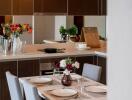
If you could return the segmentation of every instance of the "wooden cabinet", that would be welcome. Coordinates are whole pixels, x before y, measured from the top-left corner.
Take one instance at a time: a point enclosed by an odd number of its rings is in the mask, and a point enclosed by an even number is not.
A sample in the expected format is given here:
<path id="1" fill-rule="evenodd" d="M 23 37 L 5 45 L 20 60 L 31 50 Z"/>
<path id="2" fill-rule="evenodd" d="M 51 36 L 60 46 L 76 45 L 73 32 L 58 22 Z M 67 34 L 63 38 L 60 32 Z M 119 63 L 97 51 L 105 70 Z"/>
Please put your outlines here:
<path id="1" fill-rule="evenodd" d="M 107 58 L 106 57 L 102 57 L 97 55 L 98 56 L 94 56 L 94 64 L 102 67 L 102 69 L 100 81 L 101 83 L 106 84 L 106 76 L 107 64 L 106 66 L 107 62 Z"/>
<path id="2" fill-rule="evenodd" d="M 34 0 L 34 13 L 41 13 L 42 11 L 42 7 L 43 5 L 42 4 L 43 0 Z"/>
<path id="3" fill-rule="evenodd" d="M 33 15 L 33 1 L 35 0 L 13 0 L 13 4 L 12 8 L 13 12 L 12 10 L 13 14 L 14 15 Z"/>
<path id="4" fill-rule="evenodd" d="M 34 76 L 38 76 L 39 74 L 39 60 L 22 60 L 18 61 L 18 77 L 25 77 Z"/>
<path id="5" fill-rule="evenodd" d="M 15 61 L 11 61 L 7 62 L 0 62 L 0 89 L 1 87 L 0 92 L 1 90 L 0 95 L 0 100 L 10 100 L 10 96 L 7 82 L 5 72 L 8 71 L 9 71 L 15 75 L 17 75 L 17 62 Z"/>
<path id="6" fill-rule="evenodd" d="M 11 15 L 11 0 L 0 0 L 0 15 Z"/>
<path id="7" fill-rule="evenodd" d="M 68 15 L 98 15 L 99 13 L 99 0 L 68 0 Z"/>
<path id="8" fill-rule="evenodd" d="M 0 100 L 11 100 L 10 97 L 9 91 L 6 78 L 5 72 L 8 71 L 9 71 L 13 74 L 19 77 L 22 77 L 35 76 L 39 75 L 39 60 L 35 60 L 37 59 L 33 60 L 26 60 L 16 61 L 12 61 L 0 62 Z"/>
<path id="9" fill-rule="evenodd" d="M 101 0 L 101 15 L 107 15 L 107 0 Z"/>
<path id="10" fill-rule="evenodd" d="M 0 0 L 0 15 L 32 15 L 37 13 L 41 13 L 45 15 L 77 15 L 106 15 L 107 9 L 106 0 Z"/>
<path id="11" fill-rule="evenodd" d="M 67 12 L 67 0 L 34 0 L 34 9 L 35 13 L 51 14 L 52 14 L 56 15 L 55 14 L 57 15 L 58 14 L 66 14 Z"/>

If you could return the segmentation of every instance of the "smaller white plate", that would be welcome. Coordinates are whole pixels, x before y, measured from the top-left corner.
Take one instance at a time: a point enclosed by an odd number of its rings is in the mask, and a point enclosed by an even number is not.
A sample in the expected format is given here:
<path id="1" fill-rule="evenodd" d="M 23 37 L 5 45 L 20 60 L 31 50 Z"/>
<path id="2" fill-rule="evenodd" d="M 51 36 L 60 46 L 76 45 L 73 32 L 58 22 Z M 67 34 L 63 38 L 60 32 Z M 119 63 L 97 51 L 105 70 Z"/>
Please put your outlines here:
<path id="1" fill-rule="evenodd" d="M 82 48 L 77 47 L 78 50 L 87 50 L 92 49 L 90 47 Z"/>
<path id="2" fill-rule="evenodd" d="M 35 77 L 37 78 L 31 78 L 29 81 L 32 83 L 39 84 L 48 83 L 52 81 L 52 79 L 50 78 L 39 78 Z"/>
<path id="3" fill-rule="evenodd" d="M 57 89 L 50 92 L 50 93 L 56 96 L 63 97 L 67 97 L 76 95 L 78 92 L 76 90 L 72 89 Z"/>
<path id="4" fill-rule="evenodd" d="M 87 89 L 85 90 L 89 92 L 102 93 L 106 93 L 107 91 L 106 86 L 89 86 L 84 89 Z"/>

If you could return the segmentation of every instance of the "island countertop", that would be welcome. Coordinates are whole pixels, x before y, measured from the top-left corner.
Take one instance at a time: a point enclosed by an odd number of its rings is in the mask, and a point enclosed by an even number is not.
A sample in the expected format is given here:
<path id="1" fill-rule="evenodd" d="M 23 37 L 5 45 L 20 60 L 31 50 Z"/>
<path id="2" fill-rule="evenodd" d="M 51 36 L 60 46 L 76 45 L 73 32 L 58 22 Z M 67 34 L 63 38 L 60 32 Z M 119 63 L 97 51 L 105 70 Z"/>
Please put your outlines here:
<path id="1" fill-rule="evenodd" d="M 76 48 L 76 44 L 74 43 L 57 43 L 49 44 L 51 43 L 47 44 L 35 44 L 25 45 L 23 48 L 22 53 L 13 55 L 14 54 L 6 55 L 6 56 L 1 53 L 0 54 L 0 61 L 15 60 L 24 59 L 28 59 L 35 58 L 33 59 L 44 58 L 49 58 L 64 57 L 70 56 L 71 57 L 75 56 L 76 57 L 82 56 L 95 55 L 101 55 L 105 57 L 106 55 L 106 42 L 102 41 L 101 43 L 101 47 L 99 48 L 92 48 L 88 50 L 79 50 Z M 46 48 L 56 48 L 60 49 L 65 48 L 65 49 L 64 53 L 46 53 L 38 50 L 40 49 L 44 49 Z"/>

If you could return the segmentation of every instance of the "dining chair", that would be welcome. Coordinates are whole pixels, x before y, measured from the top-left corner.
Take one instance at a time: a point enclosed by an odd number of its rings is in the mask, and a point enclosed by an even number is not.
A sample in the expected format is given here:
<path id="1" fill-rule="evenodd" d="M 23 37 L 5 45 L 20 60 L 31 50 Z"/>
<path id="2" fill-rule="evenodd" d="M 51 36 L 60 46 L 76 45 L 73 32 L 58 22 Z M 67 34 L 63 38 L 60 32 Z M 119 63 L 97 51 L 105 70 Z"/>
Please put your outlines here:
<path id="1" fill-rule="evenodd" d="M 25 94 L 26 100 L 42 100 L 39 95 L 36 87 L 35 87 L 26 80 L 25 79 L 22 83 L 23 85 Z"/>
<path id="2" fill-rule="evenodd" d="M 11 100 L 24 100 L 24 96 L 23 96 L 22 92 L 19 81 L 18 77 L 17 77 L 9 72 L 8 70 L 6 73 L 6 75 L 7 81 L 10 94 L 11 98 Z"/>
<path id="3" fill-rule="evenodd" d="M 95 81 L 99 81 L 100 80 L 101 72 L 102 68 L 99 66 L 91 64 L 85 63 L 83 67 L 82 76 L 86 77 Z"/>

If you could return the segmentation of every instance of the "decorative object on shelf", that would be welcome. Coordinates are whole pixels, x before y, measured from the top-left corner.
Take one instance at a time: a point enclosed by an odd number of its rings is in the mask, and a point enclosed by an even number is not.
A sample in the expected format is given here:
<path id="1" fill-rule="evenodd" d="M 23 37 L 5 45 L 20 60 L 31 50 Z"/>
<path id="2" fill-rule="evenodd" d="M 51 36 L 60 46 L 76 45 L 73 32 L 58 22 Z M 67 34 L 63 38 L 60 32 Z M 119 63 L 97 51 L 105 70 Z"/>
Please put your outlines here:
<path id="1" fill-rule="evenodd" d="M 11 48 L 10 51 L 12 49 L 13 54 L 15 54 L 21 51 L 22 45 L 22 41 L 20 39 L 20 35 L 24 33 L 25 32 L 32 33 L 32 29 L 30 25 L 28 24 L 1 24 L 0 34 L 3 38 L 4 42 L 6 38 L 7 41 L 11 41 L 10 42 L 6 42 L 4 43 L 3 41 L 3 48 L 5 53 L 5 49 L 8 47 L 9 48 L 10 47 Z M 7 50 L 9 50 L 8 48 Z M 12 45 L 9 45 L 10 44 Z"/>
<path id="2" fill-rule="evenodd" d="M 76 69 L 78 69 L 80 64 L 76 61 L 74 61 L 70 58 L 65 58 L 67 59 L 63 59 L 58 63 L 56 63 L 56 67 L 58 68 L 62 68 L 65 69 L 63 73 L 63 76 L 61 81 L 63 85 L 68 86 L 70 86 L 72 82 L 71 75 L 70 77 L 70 72 Z"/>
<path id="3" fill-rule="evenodd" d="M 3 41 L 2 45 L 3 44 L 2 46 L 4 55 L 10 54 L 12 50 L 11 51 L 12 47 L 11 49 L 12 45 L 12 43 L 11 39 L 6 39 L 2 38 L 2 43 Z"/>
<path id="4" fill-rule="evenodd" d="M 71 28 L 67 29 L 67 31 L 70 41 L 75 42 L 77 42 L 79 38 L 78 31 L 78 30 L 77 26 L 73 25 Z"/>
<path id="5" fill-rule="evenodd" d="M 59 31 L 61 35 L 61 39 L 64 41 L 68 40 L 67 39 L 67 35 L 66 30 L 64 27 L 65 26 L 61 26 L 59 30 Z"/>
<path id="6" fill-rule="evenodd" d="M 78 34 L 78 29 L 74 24 L 72 27 L 68 29 L 64 28 L 64 26 L 61 26 L 59 30 L 59 31 L 61 35 L 62 40 L 66 40 L 64 41 L 69 40 L 73 42 L 78 42 L 80 38 Z"/>

